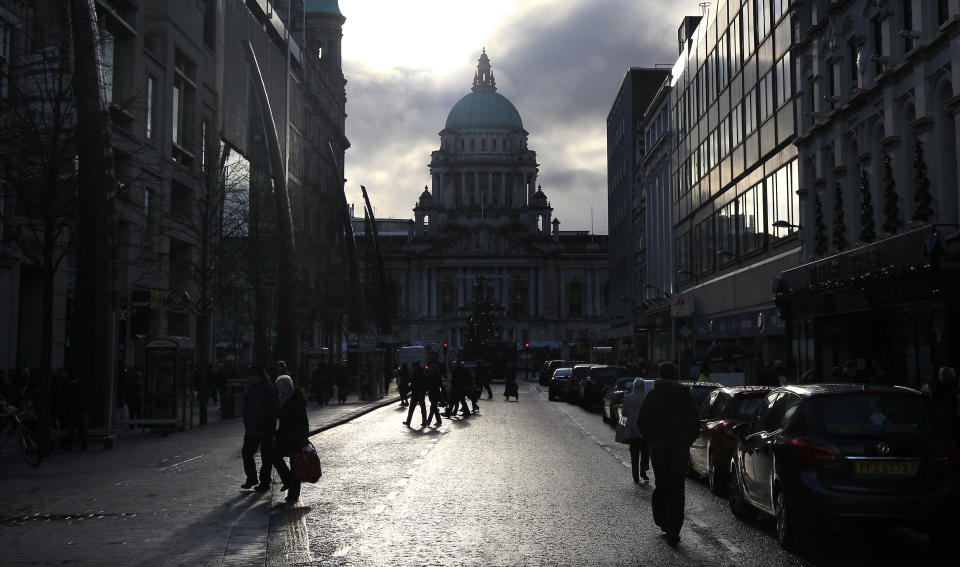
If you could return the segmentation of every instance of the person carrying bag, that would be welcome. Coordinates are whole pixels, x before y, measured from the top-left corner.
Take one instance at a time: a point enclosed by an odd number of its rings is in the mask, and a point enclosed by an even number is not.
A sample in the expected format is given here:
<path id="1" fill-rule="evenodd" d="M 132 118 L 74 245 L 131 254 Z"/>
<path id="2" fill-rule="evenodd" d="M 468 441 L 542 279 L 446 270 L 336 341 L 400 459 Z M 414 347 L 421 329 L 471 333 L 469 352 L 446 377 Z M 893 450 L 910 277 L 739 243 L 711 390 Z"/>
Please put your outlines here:
<path id="1" fill-rule="evenodd" d="M 645 381 L 639 377 L 634 382 L 630 391 L 625 397 L 616 431 L 615 442 L 629 444 L 630 448 L 632 477 L 635 483 L 640 484 L 642 479 L 643 484 L 650 482 L 647 473 L 649 469 L 649 444 L 642 436 L 638 427 L 638 416 L 639 410 L 646 396 Z"/>
<path id="2" fill-rule="evenodd" d="M 291 458 L 291 467 L 293 476 L 295 480 L 302 482 L 316 483 L 322 476 L 322 469 L 319 457 L 313 444 L 308 441 L 302 450 Z"/>

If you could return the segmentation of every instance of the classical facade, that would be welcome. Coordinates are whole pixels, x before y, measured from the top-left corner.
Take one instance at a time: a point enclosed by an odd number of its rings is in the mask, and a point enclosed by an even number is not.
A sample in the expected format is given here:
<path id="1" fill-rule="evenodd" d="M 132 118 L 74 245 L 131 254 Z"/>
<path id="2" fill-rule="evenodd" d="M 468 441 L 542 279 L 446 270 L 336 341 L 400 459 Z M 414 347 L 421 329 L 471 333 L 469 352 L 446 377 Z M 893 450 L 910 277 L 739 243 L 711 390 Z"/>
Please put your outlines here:
<path id="1" fill-rule="evenodd" d="M 489 59 L 485 52 L 480 57 L 471 92 L 454 105 L 440 134 L 440 148 L 431 154 L 432 188 L 425 188 L 414 208 L 414 222 L 407 236 L 387 236 L 388 230 L 378 229 L 393 291 L 394 320 L 392 335 L 393 344 L 447 344 L 454 348 L 462 346 L 474 290 L 482 288 L 488 297 L 503 308 L 498 319 L 501 339 L 585 357 L 587 347 L 605 341 L 608 309 L 607 274 L 607 238 L 582 231 L 561 231 L 545 192 L 537 185 L 538 166 L 535 152 L 527 147 L 528 136 L 516 107 L 498 92 Z"/>
<path id="2" fill-rule="evenodd" d="M 960 307 L 952 290 L 958 289 L 960 252 L 958 170 L 958 70 L 960 66 L 960 13 L 956 2 L 908 0 L 879 2 L 861 0 L 838 3 L 808 2 L 796 7 L 798 111 L 799 184 L 804 265 L 784 272 L 777 299 L 787 319 L 792 357 L 799 374 L 808 371 L 821 378 L 829 376 L 831 368 L 853 360 L 865 374 L 883 376 L 888 382 L 919 387 L 936 374 L 936 367 L 957 365 Z"/>

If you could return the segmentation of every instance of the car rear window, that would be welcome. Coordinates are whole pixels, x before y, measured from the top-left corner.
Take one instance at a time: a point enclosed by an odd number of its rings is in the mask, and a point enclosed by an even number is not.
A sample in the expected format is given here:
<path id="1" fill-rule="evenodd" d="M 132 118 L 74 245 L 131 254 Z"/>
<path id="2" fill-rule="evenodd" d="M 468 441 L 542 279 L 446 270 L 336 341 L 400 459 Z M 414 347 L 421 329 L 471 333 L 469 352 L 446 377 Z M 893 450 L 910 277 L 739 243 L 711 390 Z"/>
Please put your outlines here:
<path id="1" fill-rule="evenodd" d="M 728 413 L 728 418 L 736 420 L 750 421 L 758 408 L 764 401 L 764 396 L 754 396 L 748 397 L 735 398 L 731 401 Z"/>
<path id="2" fill-rule="evenodd" d="M 930 434 L 934 426 L 930 405 L 920 396 L 889 394 L 860 393 L 848 395 L 816 396 L 808 401 L 807 424 L 812 433 L 830 437 L 845 437 L 878 436 L 886 434 Z"/>
<path id="3" fill-rule="evenodd" d="M 572 371 L 572 368 L 560 368 L 555 371 L 553 375 L 556 377 L 569 377 Z"/>
<path id="4" fill-rule="evenodd" d="M 621 379 L 616 385 L 616 388 L 625 390 L 631 388 L 634 381 L 634 378 L 629 378 L 625 379 Z"/>
<path id="5" fill-rule="evenodd" d="M 694 402 L 697 404 L 698 408 L 713 390 L 715 388 L 697 387 L 692 387 L 691 391 Z"/>

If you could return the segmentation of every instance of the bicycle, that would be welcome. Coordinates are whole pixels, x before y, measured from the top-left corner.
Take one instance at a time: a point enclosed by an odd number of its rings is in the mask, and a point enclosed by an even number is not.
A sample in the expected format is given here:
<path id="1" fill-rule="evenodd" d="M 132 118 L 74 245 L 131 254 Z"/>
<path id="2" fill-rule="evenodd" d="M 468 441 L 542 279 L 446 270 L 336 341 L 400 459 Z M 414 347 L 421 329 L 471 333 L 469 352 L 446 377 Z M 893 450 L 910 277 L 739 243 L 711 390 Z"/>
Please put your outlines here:
<path id="1" fill-rule="evenodd" d="M 30 466 L 36 467 L 40 464 L 42 457 L 37 443 L 33 435 L 15 406 L 8 404 L 0 399 L 0 434 L 4 435 L 3 441 L 0 445 L 0 450 L 9 441 L 11 437 L 16 436 L 18 449 L 21 455 Z"/>

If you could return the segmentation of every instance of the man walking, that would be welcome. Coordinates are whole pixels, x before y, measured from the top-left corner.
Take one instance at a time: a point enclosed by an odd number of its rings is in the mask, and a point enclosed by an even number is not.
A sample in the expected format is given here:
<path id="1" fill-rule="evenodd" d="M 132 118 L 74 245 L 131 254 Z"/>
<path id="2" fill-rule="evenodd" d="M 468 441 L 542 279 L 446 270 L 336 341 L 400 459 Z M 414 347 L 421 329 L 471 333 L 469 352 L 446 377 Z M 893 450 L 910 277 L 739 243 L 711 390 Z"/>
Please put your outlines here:
<path id="1" fill-rule="evenodd" d="M 683 523 L 685 481 L 690 447 L 699 435 L 699 419 L 697 407 L 692 398 L 690 388 L 677 382 L 679 372 L 677 366 L 670 362 L 663 362 L 658 369 L 660 378 L 656 382 L 654 388 L 646 396 L 639 410 L 637 418 L 641 434 L 651 445 L 651 456 L 655 477 L 655 489 L 651 502 L 654 521 L 662 530 L 671 546 L 676 546 L 680 539 L 679 533 Z"/>
<path id="2" fill-rule="evenodd" d="M 241 452 L 246 479 L 240 488 L 248 489 L 255 486 L 255 490 L 262 492 L 270 490 L 273 437 L 276 427 L 278 404 L 278 395 L 275 386 L 265 379 L 263 368 L 259 365 L 251 365 L 248 370 L 248 384 L 245 398 L 243 418 L 245 431 L 243 444 Z M 261 466 L 259 472 L 259 485 L 254 455 L 259 447 L 261 457 Z"/>
<path id="3" fill-rule="evenodd" d="M 436 426 L 439 427 L 442 422 L 439 409 L 444 397 L 444 391 L 442 379 L 437 365 L 433 365 L 428 369 L 427 387 L 430 400 L 430 410 L 426 421 L 428 424 L 436 417 Z"/>
<path id="4" fill-rule="evenodd" d="M 451 395 L 444 416 L 449 418 L 452 414 L 456 414 L 458 410 L 462 412 L 463 418 L 471 414 L 466 399 L 467 390 L 469 383 L 469 371 L 462 362 L 456 361 L 453 366 L 451 384 Z"/>
<path id="5" fill-rule="evenodd" d="M 422 418 L 421 428 L 428 425 L 425 400 L 427 385 L 427 380 L 424 371 L 419 362 L 414 362 L 411 379 L 412 379 L 412 389 L 410 397 L 410 403 L 408 411 L 407 420 L 403 423 L 409 427 L 415 408 L 419 405 L 421 410 Z"/>

